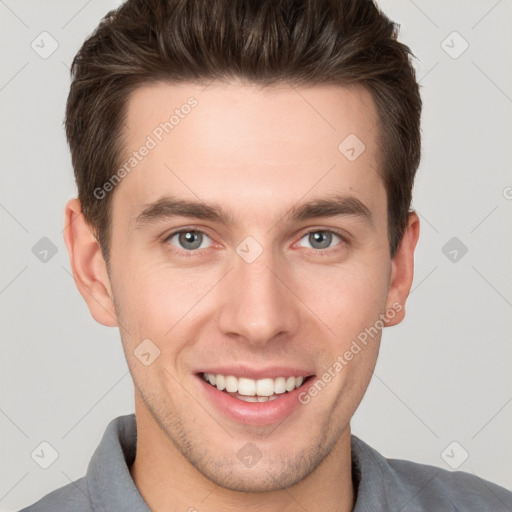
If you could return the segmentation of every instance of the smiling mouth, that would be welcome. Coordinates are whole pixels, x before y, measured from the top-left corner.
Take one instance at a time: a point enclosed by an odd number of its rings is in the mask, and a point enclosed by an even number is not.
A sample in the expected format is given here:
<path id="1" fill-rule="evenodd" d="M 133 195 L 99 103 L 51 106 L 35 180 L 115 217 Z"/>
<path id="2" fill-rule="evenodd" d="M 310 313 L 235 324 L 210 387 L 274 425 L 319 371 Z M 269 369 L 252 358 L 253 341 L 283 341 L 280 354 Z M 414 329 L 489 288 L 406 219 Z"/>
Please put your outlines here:
<path id="1" fill-rule="evenodd" d="M 200 373 L 201 378 L 216 389 L 242 401 L 249 402 L 264 402 L 276 400 L 297 389 L 305 385 L 314 375 L 305 377 L 301 376 L 280 377 L 274 378 L 253 379 L 242 377 L 238 378 L 234 376 L 208 373 Z"/>

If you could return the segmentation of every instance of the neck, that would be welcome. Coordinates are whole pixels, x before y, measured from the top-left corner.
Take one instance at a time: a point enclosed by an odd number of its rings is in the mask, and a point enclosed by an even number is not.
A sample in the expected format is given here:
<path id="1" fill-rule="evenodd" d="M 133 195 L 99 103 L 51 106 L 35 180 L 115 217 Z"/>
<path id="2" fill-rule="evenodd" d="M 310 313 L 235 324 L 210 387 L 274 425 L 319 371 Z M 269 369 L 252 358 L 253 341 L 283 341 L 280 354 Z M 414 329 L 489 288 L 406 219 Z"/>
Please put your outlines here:
<path id="1" fill-rule="evenodd" d="M 226 512 L 243 510 L 249 512 L 296 512 L 317 512 L 352 512 L 355 500 L 351 471 L 350 425 L 343 431 L 330 453 L 313 472 L 297 484 L 282 490 L 256 493 L 235 491 L 218 486 L 198 471 L 179 451 L 155 421 L 147 409 L 136 404 L 137 442 L 136 458 L 129 470 L 136 486 L 150 509 L 165 512 L 191 511 Z"/>

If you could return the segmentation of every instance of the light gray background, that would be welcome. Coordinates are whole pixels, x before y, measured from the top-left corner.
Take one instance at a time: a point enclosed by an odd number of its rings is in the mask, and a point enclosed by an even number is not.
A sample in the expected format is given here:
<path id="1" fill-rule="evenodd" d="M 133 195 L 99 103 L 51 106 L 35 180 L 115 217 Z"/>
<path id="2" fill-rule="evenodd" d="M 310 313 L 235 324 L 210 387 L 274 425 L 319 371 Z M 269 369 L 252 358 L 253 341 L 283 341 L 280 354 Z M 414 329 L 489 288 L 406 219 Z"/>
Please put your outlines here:
<path id="1" fill-rule="evenodd" d="M 417 249 L 415 278 L 404 324 L 385 330 L 380 356 L 372 383 L 352 423 L 354 433 L 385 455 L 450 468 L 447 461 L 458 463 L 466 450 L 470 456 L 458 467 L 512 489 L 512 322 L 511 243 L 512 179 L 511 170 L 512 79 L 511 0 L 395 0 L 380 1 L 383 10 L 401 25 L 401 39 L 414 50 L 424 103 L 423 124 L 423 158 L 415 189 L 414 205 L 422 219 L 420 242 Z M 69 85 L 69 66 L 78 48 L 108 10 L 118 5 L 119 1 L 91 0 L 0 0 L 1 195 L 0 200 L 1 243 L 0 312 L 2 316 L 0 438 L 1 448 L 0 511 L 14 511 L 29 504 L 50 491 L 82 476 L 109 420 L 134 411 L 133 388 L 117 330 L 95 324 L 74 284 L 62 235 L 64 203 L 76 193 L 62 122 Z M 30 454 L 45 440 L 58 451 L 58 459 L 45 471 L 35 463 Z M 44 30 L 51 34 L 60 47 L 49 57 L 43 60 L 30 46 Z M 58 253 L 43 264 L 31 250 L 42 237 L 48 237 L 57 247 Z M 468 248 L 468 252 L 454 263 L 441 250 L 454 235 Z M 455 59 L 463 44 L 456 31 L 469 43 L 469 48 Z M 452 441 L 459 443 L 447 451 L 451 458 L 441 456 Z"/>

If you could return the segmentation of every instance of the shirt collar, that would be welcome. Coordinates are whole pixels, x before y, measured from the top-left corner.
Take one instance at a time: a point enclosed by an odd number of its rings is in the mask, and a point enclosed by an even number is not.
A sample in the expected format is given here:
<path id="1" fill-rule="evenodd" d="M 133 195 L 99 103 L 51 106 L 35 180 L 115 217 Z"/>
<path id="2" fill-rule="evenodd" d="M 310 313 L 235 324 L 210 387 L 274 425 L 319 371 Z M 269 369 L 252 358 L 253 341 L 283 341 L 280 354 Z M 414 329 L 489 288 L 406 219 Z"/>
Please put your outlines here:
<path id="1" fill-rule="evenodd" d="M 121 510 L 125 512 L 152 512 L 149 508 L 136 487 L 129 470 L 135 459 L 137 436 L 135 413 L 123 416 L 119 416 L 110 422 L 99 445 L 94 453 L 88 466 L 86 477 L 91 502 L 98 511 Z"/>
<path id="2" fill-rule="evenodd" d="M 135 413 L 117 417 L 109 423 L 101 441 L 89 463 L 86 476 L 89 495 L 94 508 L 100 511 L 117 510 L 122 510 L 126 512 L 152 512 L 149 508 L 136 487 L 129 470 L 135 459 L 137 439 L 137 433 Z M 379 510 L 388 510 L 388 501 L 385 491 L 384 479 L 379 463 L 382 456 L 356 436 L 351 435 L 352 475 L 354 487 L 355 505 L 352 512 L 375 512 Z"/>

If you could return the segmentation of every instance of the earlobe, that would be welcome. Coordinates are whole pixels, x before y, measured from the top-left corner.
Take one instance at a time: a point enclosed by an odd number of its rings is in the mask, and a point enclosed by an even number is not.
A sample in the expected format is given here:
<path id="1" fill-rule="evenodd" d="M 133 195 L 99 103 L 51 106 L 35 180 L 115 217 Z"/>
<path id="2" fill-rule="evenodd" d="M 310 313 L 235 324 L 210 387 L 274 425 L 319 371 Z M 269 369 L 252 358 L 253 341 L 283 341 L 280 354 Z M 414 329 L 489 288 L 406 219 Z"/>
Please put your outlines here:
<path id="1" fill-rule="evenodd" d="M 118 326 L 112 295 L 112 291 L 110 281 L 101 249 L 91 228 L 82 212 L 79 200 L 75 198 L 67 202 L 65 209 L 65 217 L 64 238 L 69 255 L 72 271 L 76 286 L 87 304 L 93 318 L 98 322 L 104 325 L 113 327 Z"/>
<path id="2" fill-rule="evenodd" d="M 402 321 L 405 315 L 405 304 L 411 288 L 414 274 L 414 252 L 419 236 L 419 216 L 414 212 L 410 212 L 405 230 L 399 247 L 392 261 L 391 280 L 386 303 L 386 312 L 393 310 L 394 315 L 387 315 L 384 321 L 386 326 L 391 326 L 396 325 Z"/>

